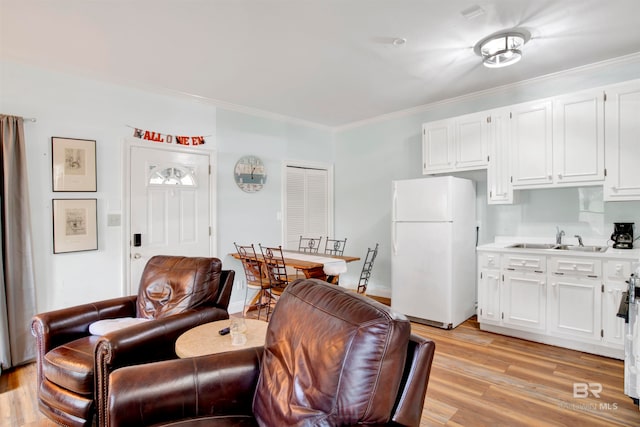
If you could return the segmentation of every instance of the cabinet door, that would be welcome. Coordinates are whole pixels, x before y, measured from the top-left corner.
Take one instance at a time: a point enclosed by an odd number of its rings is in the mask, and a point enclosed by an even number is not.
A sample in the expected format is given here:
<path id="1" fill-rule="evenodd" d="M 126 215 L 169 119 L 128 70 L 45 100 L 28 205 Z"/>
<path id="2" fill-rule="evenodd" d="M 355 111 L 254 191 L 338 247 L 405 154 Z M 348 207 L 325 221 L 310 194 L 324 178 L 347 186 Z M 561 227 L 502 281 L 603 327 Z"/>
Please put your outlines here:
<path id="1" fill-rule="evenodd" d="M 625 322 L 623 318 L 617 317 L 617 314 L 622 297 L 622 293 L 627 290 L 627 286 L 625 282 L 610 282 L 605 284 L 602 296 L 602 318 L 603 340 L 610 345 L 621 349 L 624 348 L 624 344 Z"/>
<path id="2" fill-rule="evenodd" d="M 640 79 L 632 82 L 607 88 L 605 92 L 607 96 L 605 107 L 606 166 L 607 172 L 604 187 L 604 201 L 627 200 L 640 200 Z"/>
<path id="3" fill-rule="evenodd" d="M 513 187 L 532 187 L 552 183 L 552 108 L 550 100 L 544 102 L 523 104 L 512 108 L 511 127 L 511 141 L 513 149 Z"/>
<path id="4" fill-rule="evenodd" d="M 624 340 L 625 326 L 624 319 L 616 316 L 618 311 L 623 292 L 627 291 L 627 284 L 624 282 L 630 277 L 631 271 L 631 262 L 626 260 L 609 260 L 604 263 L 604 277 L 605 283 L 602 298 L 602 316 L 603 340 L 611 346 L 616 347 L 620 349 L 624 348 Z"/>
<path id="5" fill-rule="evenodd" d="M 541 330 L 545 330 L 546 320 L 546 286 L 545 275 L 538 273 L 530 273 L 518 271 L 509 271 L 504 273 L 504 280 L 501 297 L 504 324 L 518 329 Z"/>
<path id="6" fill-rule="evenodd" d="M 454 170 L 454 153 L 453 142 L 454 138 L 453 125 L 453 120 L 444 120 L 440 121 L 423 124 L 423 174 L 450 171 Z"/>
<path id="7" fill-rule="evenodd" d="M 601 280 L 550 274 L 549 278 L 548 297 L 547 295 L 549 332 L 554 335 L 589 342 L 599 342 L 601 338 Z"/>
<path id="8" fill-rule="evenodd" d="M 604 92 L 600 89 L 557 98 L 553 105 L 553 126 L 554 180 L 555 184 L 574 183 L 593 183 L 597 184 L 604 180 Z"/>
<path id="9" fill-rule="evenodd" d="M 487 322 L 496 324 L 500 323 L 500 270 L 480 270 L 480 278 L 478 281 L 478 315 L 480 323 Z"/>
<path id="10" fill-rule="evenodd" d="M 489 133 L 488 113 L 482 112 L 461 116 L 455 118 L 455 145 L 456 157 L 455 166 L 456 170 L 467 170 L 483 168 L 487 166 L 487 154 Z"/>
<path id="11" fill-rule="evenodd" d="M 504 109 L 492 112 L 490 122 L 489 152 L 487 170 L 487 180 L 488 204 L 513 204 L 513 187 L 511 183 L 510 138 L 510 122 L 508 109 Z"/>

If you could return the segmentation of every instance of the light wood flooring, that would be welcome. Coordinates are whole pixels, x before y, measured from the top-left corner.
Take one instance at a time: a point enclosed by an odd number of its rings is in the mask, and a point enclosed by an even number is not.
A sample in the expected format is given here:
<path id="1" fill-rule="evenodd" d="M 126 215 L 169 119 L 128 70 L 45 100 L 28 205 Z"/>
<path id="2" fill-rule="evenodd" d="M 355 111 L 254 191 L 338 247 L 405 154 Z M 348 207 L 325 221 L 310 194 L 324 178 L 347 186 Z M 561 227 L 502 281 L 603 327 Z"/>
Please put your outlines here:
<path id="1" fill-rule="evenodd" d="M 623 365 L 621 361 L 484 332 L 480 330 L 474 318 L 449 331 L 413 323 L 415 333 L 435 340 L 437 347 L 423 413 L 421 426 L 581 426 L 640 426 L 640 411 L 623 392 Z M 4 373 L 0 377 L 0 427 L 51 427 L 55 425 L 38 412 L 35 394 L 35 364 L 29 364 Z M 599 398 L 573 398 L 573 382 L 600 383 L 603 387 Z"/>

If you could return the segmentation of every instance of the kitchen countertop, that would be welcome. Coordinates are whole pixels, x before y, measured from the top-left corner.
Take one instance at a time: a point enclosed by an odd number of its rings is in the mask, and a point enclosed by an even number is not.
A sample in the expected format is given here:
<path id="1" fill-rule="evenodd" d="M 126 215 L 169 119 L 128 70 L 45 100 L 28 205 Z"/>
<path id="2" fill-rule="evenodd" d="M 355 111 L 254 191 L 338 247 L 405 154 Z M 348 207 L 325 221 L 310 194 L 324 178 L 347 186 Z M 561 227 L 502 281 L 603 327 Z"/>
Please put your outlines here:
<path id="1" fill-rule="evenodd" d="M 552 256 L 585 257 L 603 259 L 627 259 L 633 261 L 640 261 L 640 248 L 628 249 L 615 249 L 611 246 L 604 252 L 588 252 L 567 250 L 549 249 L 519 248 L 509 248 L 509 246 L 518 243 L 554 243 L 553 241 L 545 240 L 544 241 L 537 238 L 515 237 L 499 237 L 492 243 L 481 245 L 475 249 L 480 252 L 485 251 L 511 253 L 528 253 Z M 608 246 L 604 244 L 585 242 L 586 245 Z"/>

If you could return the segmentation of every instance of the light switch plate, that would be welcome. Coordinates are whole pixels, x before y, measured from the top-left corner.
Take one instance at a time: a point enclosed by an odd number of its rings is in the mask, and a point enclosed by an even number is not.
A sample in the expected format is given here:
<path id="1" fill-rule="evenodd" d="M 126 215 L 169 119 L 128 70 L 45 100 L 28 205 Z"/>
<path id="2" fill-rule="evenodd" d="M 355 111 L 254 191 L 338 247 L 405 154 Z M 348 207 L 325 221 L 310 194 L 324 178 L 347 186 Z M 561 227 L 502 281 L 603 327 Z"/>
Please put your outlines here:
<path id="1" fill-rule="evenodd" d="M 119 214 L 108 214 L 107 217 L 107 226 L 120 226 L 121 224 L 121 215 Z"/>

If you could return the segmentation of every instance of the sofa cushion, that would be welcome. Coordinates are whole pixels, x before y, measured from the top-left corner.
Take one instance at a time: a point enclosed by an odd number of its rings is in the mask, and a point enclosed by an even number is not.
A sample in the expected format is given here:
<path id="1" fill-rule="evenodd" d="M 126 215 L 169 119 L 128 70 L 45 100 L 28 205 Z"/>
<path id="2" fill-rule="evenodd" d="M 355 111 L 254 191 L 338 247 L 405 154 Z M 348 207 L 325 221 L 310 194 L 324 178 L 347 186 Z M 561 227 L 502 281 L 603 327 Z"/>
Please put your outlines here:
<path id="1" fill-rule="evenodd" d="M 92 395 L 94 388 L 94 350 L 99 336 L 88 336 L 70 342 L 55 348 L 46 353 L 42 365 L 44 377 L 53 383 L 65 389 L 84 395 Z"/>
<path id="2" fill-rule="evenodd" d="M 410 323 L 403 315 L 393 312 L 390 308 L 365 297 L 315 279 L 303 279 L 290 284 L 276 306 L 267 331 L 264 355 L 254 401 L 254 415 L 262 425 L 345 425 L 361 423 L 386 423 L 392 411 L 402 376 L 411 328 Z"/>
<path id="3" fill-rule="evenodd" d="M 146 265 L 141 278 L 137 302 L 137 317 L 157 319 L 180 313 L 208 302 L 213 304 L 218 294 L 219 282 L 221 271 L 221 261 L 216 258 L 163 256 L 153 256 Z"/>

